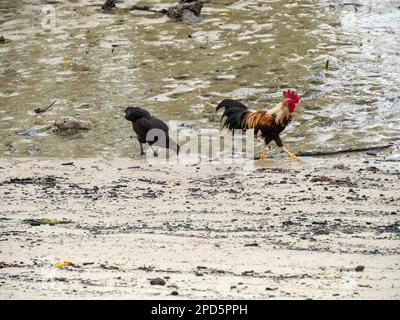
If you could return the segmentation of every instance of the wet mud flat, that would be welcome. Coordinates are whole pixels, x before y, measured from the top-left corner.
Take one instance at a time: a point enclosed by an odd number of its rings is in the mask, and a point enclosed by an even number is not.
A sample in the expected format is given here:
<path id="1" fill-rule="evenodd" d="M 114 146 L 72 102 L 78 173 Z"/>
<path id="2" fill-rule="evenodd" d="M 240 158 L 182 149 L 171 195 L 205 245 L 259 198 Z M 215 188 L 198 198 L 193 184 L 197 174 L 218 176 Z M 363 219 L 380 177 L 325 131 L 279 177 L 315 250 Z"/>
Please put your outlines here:
<path id="1" fill-rule="evenodd" d="M 132 129 L 122 113 L 127 106 L 141 106 L 170 124 L 175 135 L 195 137 L 201 129 L 219 129 L 219 115 L 215 113 L 216 106 L 225 98 L 238 99 L 253 109 L 271 108 L 279 102 L 284 89 L 295 89 L 302 98 L 291 125 L 285 131 L 284 142 L 298 146 L 297 152 L 322 147 L 331 148 L 390 143 L 398 139 L 400 111 L 399 79 L 400 51 L 400 12 L 398 1 L 388 0 L 340 1 L 336 0 L 270 1 L 205 1 L 200 22 L 192 24 L 177 23 L 162 15 L 128 10 L 137 3 L 160 9 L 177 4 L 176 0 L 126 1 L 117 4 L 117 9 L 107 13 L 100 9 L 104 1 L 94 0 L 76 1 L 4 0 L 0 2 L 0 155 L 11 158 L 24 156 L 69 158 L 108 156 L 130 157 L 132 145 L 129 141 L 121 142 L 121 138 L 131 135 Z M 78 137 L 62 137 L 48 129 L 65 116 L 91 122 L 94 127 Z M 56 13 L 47 16 L 45 7 Z M 35 112 L 47 108 L 56 101 L 47 112 Z"/>
<path id="2" fill-rule="evenodd" d="M 299 163 L 271 160 L 256 163 L 256 167 L 248 171 L 234 164 L 164 165 L 134 159 L 26 160 L 0 159 L 0 298 L 172 298 L 244 298 L 251 299 L 280 298 L 369 298 L 400 299 L 400 183 L 399 163 L 343 157 L 338 159 L 309 160 Z"/>

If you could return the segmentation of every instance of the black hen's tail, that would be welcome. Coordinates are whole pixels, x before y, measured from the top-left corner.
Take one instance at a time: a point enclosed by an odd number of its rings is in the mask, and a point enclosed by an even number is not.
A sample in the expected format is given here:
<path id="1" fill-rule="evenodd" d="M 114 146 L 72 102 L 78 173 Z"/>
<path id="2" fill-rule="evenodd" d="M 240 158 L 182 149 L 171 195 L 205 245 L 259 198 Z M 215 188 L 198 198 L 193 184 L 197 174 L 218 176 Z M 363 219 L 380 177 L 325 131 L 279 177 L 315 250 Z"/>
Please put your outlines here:
<path id="1" fill-rule="evenodd" d="M 222 108 L 225 108 L 224 112 L 221 117 L 221 123 L 225 119 L 224 123 L 222 124 L 222 128 L 226 127 L 230 130 L 239 129 L 243 129 L 242 125 L 243 121 L 249 110 L 245 105 L 240 102 L 236 100 L 230 99 L 225 99 L 217 106 L 216 111 Z"/>

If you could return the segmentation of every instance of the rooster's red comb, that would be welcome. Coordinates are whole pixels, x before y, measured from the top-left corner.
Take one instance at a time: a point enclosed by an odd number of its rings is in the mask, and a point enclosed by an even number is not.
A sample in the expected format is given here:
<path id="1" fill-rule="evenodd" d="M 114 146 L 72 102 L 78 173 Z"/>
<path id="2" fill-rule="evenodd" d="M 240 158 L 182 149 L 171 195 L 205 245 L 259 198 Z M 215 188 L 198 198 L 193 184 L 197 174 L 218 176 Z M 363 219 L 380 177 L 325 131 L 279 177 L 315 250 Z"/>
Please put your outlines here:
<path id="1" fill-rule="evenodd" d="M 295 91 L 291 91 L 289 90 L 287 91 L 283 91 L 283 95 L 285 98 L 293 100 L 293 101 L 295 104 L 299 103 L 299 99 L 300 100 L 298 96 Z"/>

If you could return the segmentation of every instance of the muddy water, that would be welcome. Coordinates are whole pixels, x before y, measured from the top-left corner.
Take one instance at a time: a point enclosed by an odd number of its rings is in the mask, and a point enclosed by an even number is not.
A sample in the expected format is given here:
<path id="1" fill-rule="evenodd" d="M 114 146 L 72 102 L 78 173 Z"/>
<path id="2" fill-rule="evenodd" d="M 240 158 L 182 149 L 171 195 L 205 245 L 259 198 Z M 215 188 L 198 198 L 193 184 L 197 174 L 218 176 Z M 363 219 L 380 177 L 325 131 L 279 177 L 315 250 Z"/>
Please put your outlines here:
<path id="1" fill-rule="evenodd" d="M 279 101 L 283 88 L 294 88 L 302 95 L 302 102 L 292 123 L 283 136 L 287 146 L 295 151 L 322 148 L 333 148 L 377 144 L 399 138 L 400 116 L 399 72 L 400 68 L 400 10 L 398 1 L 362 1 L 362 5 L 342 5 L 340 1 L 213 1 L 204 5 L 202 22 L 194 24 L 175 23 L 160 15 L 125 10 L 137 2 L 126 0 L 112 14 L 99 11 L 99 1 L 46 1 L 12 1 L 0 2 L 0 35 L 7 40 L 0 43 L 0 155 L 21 156 L 128 156 L 138 151 L 137 142 L 120 139 L 131 134 L 130 124 L 124 120 L 122 110 L 129 105 L 142 106 L 166 120 L 177 121 L 179 132 L 185 135 L 195 134 L 200 128 L 219 128 L 218 119 L 213 109 L 222 98 L 239 98 L 252 107 L 268 107 Z M 66 115 L 92 121 L 96 125 L 93 130 L 70 137 L 60 137 L 48 130 L 55 120 Z M 46 106 L 55 100 L 55 104 L 47 113 L 37 115 L 33 109 Z M 147 1 L 154 7 L 173 5 L 173 1 Z M 323 69 L 329 58 L 328 70 Z"/>

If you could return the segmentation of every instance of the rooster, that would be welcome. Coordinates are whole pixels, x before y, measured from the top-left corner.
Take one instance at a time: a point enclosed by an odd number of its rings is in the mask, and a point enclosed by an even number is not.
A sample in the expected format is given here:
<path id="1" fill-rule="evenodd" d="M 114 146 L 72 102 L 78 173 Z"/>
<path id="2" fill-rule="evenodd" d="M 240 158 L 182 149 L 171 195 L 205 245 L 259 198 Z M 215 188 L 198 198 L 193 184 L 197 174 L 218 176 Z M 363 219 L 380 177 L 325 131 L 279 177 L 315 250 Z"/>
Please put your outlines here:
<path id="1" fill-rule="evenodd" d="M 274 107 L 268 110 L 252 110 L 248 108 L 243 104 L 236 100 L 228 99 L 224 100 L 217 106 L 216 110 L 224 108 L 224 112 L 221 117 L 222 128 L 226 127 L 234 133 L 233 130 L 238 129 L 245 131 L 248 129 L 254 129 L 254 135 L 257 136 L 261 135 L 264 139 L 264 143 L 259 154 L 259 159 L 261 160 L 265 159 L 265 152 L 268 145 L 273 140 L 281 150 L 287 154 L 290 159 L 295 160 L 299 160 L 301 159 L 284 147 L 281 139 L 280 134 L 292 120 L 292 115 L 295 110 L 296 106 L 299 102 L 299 98 L 295 91 L 288 90 L 283 92 L 284 99 Z"/>

